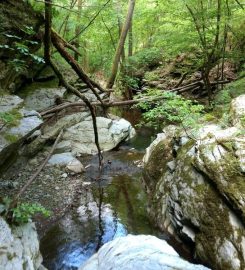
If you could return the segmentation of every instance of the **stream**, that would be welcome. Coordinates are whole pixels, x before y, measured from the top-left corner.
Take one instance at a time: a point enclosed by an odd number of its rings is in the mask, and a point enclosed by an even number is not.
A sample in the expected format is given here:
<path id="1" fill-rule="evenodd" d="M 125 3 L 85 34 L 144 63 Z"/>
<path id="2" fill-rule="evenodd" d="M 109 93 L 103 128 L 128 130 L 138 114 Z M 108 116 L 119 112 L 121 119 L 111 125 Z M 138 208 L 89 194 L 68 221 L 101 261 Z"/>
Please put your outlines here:
<path id="1" fill-rule="evenodd" d="M 104 163 L 104 169 L 98 180 L 98 163 L 97 156 L 81 156 L 81 161 L 86 167 L 85 175 L 72 176 L 66 180 L 62 179 L 64 173 L 54 168 L 46 167 L 30 189 L 30 195 L 26 195 L 25 199 L 40 202 L 48 209 L 53 201 L 54 217 L 44 231 L 40 226 L 39 231 L 41 236 L 40 243 L 40 248 L 43 258 L 43 265 L 50 270 L 70 270 L 77 269 L 82 265 L 104 244 L 118 237 L 130 234 L 139 235 L 137 234 L 153 235 L 165 240 L 176 249 L 181 256 L 192 261 L 193 259 L 180 244 L 168 235 L 157 230 L 151 222 L 147 210 L 147 197 L 141 181 L 143 166 L 142 161 L 145 151 L 155 137 L 152 129 L 140 128 L 134 138 L 129 141 L 121 143 L 116 149 L 103 153 Z M 6 173 L 2 178 L 9 179 L 18 179 L 24 183 L 39 163 L 46 156 L 47 148 L 30 162 L 20 157 L 18 162 L 13 166 L 13 160 L 8 165 L 10 173 Z M 120 111 L 113 109 L 112 114 L 125 118 L 134 126 L 139 122 L 141 115 L 139 111 L 124 109 Z M 54 81 L 51 86 L 41 83 L 34 83 L 24 88 L 20 96 L 25 99 L 29 94 L 43 86 L 49 87 L 56 86 Z M 64 206 L 71 204 L 58 219 L 54 219 L 58 212 L 62 212 Z M 69 194 L 73 189 L 78 193 L 75 200 Z M 13 188 L 10 194 L 16 192 Z"/>
<path id="2" fill-rule="evenodd" d="M 86 193 L 81 196 L 80 201 L 80 205 L 77 210 L 67 213 L 65 217 L 56 224 L 53 225 L 41 240 L 41 252 L 44 258 L 44 264 L 49 270 L 54 270 L 65 269 L 63 270 L 76 269 L 80 266 L 100 248 L 104 244 L 118 237 L 130 234 L 144 234 L 157 235 L 163 239 L 167 239 L 167 235 L 161 234 L 152 226 L 147 214 L 147 199 L 141 183 L 141 174 L 142 170 L 141 163 L 145 148 L 149 145 L 151 136 L 145 136 L 147 131 L 145 130 L 138 133 L 137 137 L 129 142 L 123 144 L 117 149 L 104 154 L 105 167 L 100 181 L 96 181 L 97 171 L 97 157 L 92 157 L 89 162 L 90 166 L 86 171 L 85 182 L 87 186 Z"/>

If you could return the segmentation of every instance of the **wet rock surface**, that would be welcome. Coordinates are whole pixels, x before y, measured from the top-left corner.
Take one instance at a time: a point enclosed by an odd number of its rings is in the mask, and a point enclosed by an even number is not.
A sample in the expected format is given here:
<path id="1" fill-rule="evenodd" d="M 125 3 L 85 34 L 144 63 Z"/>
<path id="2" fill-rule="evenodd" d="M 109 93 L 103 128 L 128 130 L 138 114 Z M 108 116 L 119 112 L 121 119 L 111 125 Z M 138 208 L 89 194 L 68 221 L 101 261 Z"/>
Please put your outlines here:
<path id="1" fill-rule="evenodd" d="M 0 258 L 0 270 L 11 270 L 24 269 L 28 270 L 37 269 L 41 269 L 42 258 L 41 254 L 39 250 L 39 242 L 37 232 L 33 223 L 29 223 L 18 227 L 12 226 L 11 228 L 0 216 L 0 251 L 1 249 Z"/>
<path id="2" fill-rule="evenodd" d="M 195 135 L 195 139 L 191 138 L 184 132 L 174 126 L 165 128 L 158 138 L 147 150 L 144 160 L 145 166 L 144 179 L 150 200 L 152 216 L 160 228 L 166 229 L 186 243 L 195 242 L 195 255 L 214 269 L 227 269 L 242 270 L 245 266 L 245 228 L 244 209 L 245 197 L 244 157 L 245 145 L 244 130 L 241 126 L 241 122 L 238 118 L 243 116 L 243 106 L 233 106 L 237 102 L 241 105 L 245 100 L 245 95 L 233 100 L 230 115 L 233 126 L 225 128 L 212 124 L 205 125 Z"/>
<path id="3" fill-rule="evenodd" d="M 139 269 L 150 270 L 160 270 L 164 269 L 169 270 L 177 269 L 194 270 L 209 270 L 205 267 L 200 265 L 195 265 L 181 259 L 176 251 L 165 241 L 152 236 L 142 235 L 133 236 L 132 234 L 127 236 L 118 238 L 106 244 L 94 255 L 89 259 L 85 265 L 79 268 L 79 270 L 105 270 L 109 269 L 114 270 L 131 270 Z"/>

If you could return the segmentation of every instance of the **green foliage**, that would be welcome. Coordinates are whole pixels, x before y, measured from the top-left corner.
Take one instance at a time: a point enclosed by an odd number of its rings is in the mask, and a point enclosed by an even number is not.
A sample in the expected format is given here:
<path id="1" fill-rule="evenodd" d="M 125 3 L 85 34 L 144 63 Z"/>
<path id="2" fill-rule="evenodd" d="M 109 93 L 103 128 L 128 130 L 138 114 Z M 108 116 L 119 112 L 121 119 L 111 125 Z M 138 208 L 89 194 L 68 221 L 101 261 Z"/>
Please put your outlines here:
<path id="1" fill-rule="evenodd" d="M 45 217 L 49 217 L 51 213 L 50 211 L 46 209 L 41 205 L 37 203 L 19 203 L 16 208 L 11 208 L 11 206 L 12 200 L 8 197 L 6 197 L 0 200 L 0 215 L 4 217 L 8 217 L 9 220 L 9 213 L 11 213 L 11 223 L 18 224 L 23 224 L 29 222 L 36 214 L 40 214 L 44 216 Z"/>
<path id="2" fill-rule="evenodd" d="M 17 72 L 26 71 L 27 69 L 27 62 L 31 60 L 38 64 L 43 63 L 45 63 L 44 59 L 41 57 L 37 55 L 32 54 L 31 51 L 31 46 L 39 44 L 38 43 L 38 42 L 34 40 L 26 38 L 25 39 L 19 36 L 14 35 L 10 34 L 3 34 L 11 40 L 11 45 L 9 44 L 4 44 L 0 45 L 0 48 L 4 49 L 8 52 L 10 53 L 14 53 L 14 57 L 13 60 L 9 61 L 9 66 Z M 26 34 L 26 35 L 30 36 L 34 35 L 35 32 L 32 27 L 25 26 L 25 27 L 20 30 Z"/>
<path id="3" fill-rule="evenodd" d="M 39 204 L 35 203 L 31 204 L 32 203 L 22 203 L 17 206 L 17 207 L 13 209 L 13 221 L 18 224 L 21 224 L 26 223 L 29 221 L 31 221 L 32 217 L 37 214 L 41 214 L 45 217 L 49 217 L 50 215 L 50 211 L 49 211 Z"/>
<path id="4" fill-rule="evenodd" d="M 13 109 L 12 111 L 8 112 L 0 112 L 0 129 L 4 126 L 14 126 L 18 125 L 19 121 L 22 117 L 21 113 L 17 110 Z"/>
<path id="5" fill-rule="evenodd" d="M 162 56 L 160 51 L 158 50 L 160 49 L 152 48 L 150 49 L 145 49 L 140 51 L 133 56 L 128 58 L 128 59 L 124 66 L 125 70 L 127 74 L 133 74 L 138 73 L 139 69 L 144 69 L 142 70 L 146 71 L 157 66 L 158 66 L 162 59 Z"/>
<path id="6" fill-rule="evenodd" d="M 159 74 L 158 74 L 154 71 L 147 71 L 144 75 L 144 79 L 148 80 L 146 81 L 152 81 L 160 79 L 159 78 Z"/>
<path id="7" fill-rule="evenodd" d="M 140 81 L 144 75 L 145 72 L 155 67 L 159 66 L 160 63 L 162 59 L 161 52 L 157 49 L 153 48 L 151 49 L 145 49 L 137 53 L 133 56 L 128 58 L 126 62 L 124 64 L 123 71 L 122 71 L 120 79 L 123 85 L 132 89 L 138 89 L 140 85 Z"/>
<path id="8" fill-rule="evenodd" d="M 123 85 L 128 87 L 132 89 L 137 89 L 139 88 L 139 84 L 140 80 L 137 78 L 131 77 L 127 75 L 125 75 L 122 80 L 123 81 Z"/>
<path id="9" fill-rule="evenodd" d="M 141 102 L 137 106 L 144 111 L 143 116 L 144 122 L 156 128 L 161 128 L 167 124 L 180 124 L 186 129 L 199 127 L 198 121 L 202 115 L 204 107 L 191 100 L 188 100 L 174 93 L 166 91 L 165 92 L 158 90 L 153 89 L 144 94 L 139 95 L 139 98 L 147 98 L 151 100 L 153 97 L 161 100 Z"/>
<path id="10" fill-rule="evenodd" d="M 245 114 L 240 120 L 243 127 L 245 127 Z"/>
<path id="11" fill-rule="evenodd" d="M 17 142 L 19 140 L 19 136 L 17 135 L 5 133 L 4 136 L 5 139 L 10 142 L 13 143 Z"/>
<path id="12" fill-rule="evenodd" d="M 221 127 L 224 128 L 228 128 L 226 127 L 230 126 L 230 118 L 229 113 L 225 112 L 224 112 L 219 122 L 220 122 Z"/>
<path id="13" fill-rule="evenodd" d="M 242 78 L 242 79 L 235 81 L 226 86 L 224 89 L 217 94 L 214 101 L 215 103 L 215 105 L 220 105 L 224 106 L 225 104 L 229 104 L 233 98 L 237 97 L 240 95 L 245 94 L 245 78 Z"/>

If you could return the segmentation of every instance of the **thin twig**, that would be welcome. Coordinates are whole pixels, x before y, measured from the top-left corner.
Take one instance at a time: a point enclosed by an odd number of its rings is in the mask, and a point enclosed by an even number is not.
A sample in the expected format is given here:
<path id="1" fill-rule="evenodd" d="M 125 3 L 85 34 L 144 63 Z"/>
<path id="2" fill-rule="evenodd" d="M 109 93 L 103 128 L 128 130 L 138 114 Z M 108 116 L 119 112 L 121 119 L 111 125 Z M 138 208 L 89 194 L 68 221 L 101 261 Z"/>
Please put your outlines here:
<path id="1" fill-rule="evenodd" d="M 35 174 L 31 176 L 27 182 L 17 194 L 14 199 L 11 208 L 14 208 L 16 205 L 19 199 L 27 189 L 37 177 L 39 174 L 43 169 L 49 160 L 55 149 L 58 143 L 62 136 L 63 132 L 63 130 L 61 130 L 52 147 L 48 155 L 44 161 L 38 169 Z"/>
<path id="2" fill-rule="evenodd" d="M 76 34 L 73 38 L 68 41 L 69 43 L 74 40 L 78 38 L 85 30 L 86 32 L 86 30 L 95 20 L 99 15 L 101 12 L 107 5 L 111 0 L 108 0 L 102 7 L 94 16 L 89 23 Z"/>

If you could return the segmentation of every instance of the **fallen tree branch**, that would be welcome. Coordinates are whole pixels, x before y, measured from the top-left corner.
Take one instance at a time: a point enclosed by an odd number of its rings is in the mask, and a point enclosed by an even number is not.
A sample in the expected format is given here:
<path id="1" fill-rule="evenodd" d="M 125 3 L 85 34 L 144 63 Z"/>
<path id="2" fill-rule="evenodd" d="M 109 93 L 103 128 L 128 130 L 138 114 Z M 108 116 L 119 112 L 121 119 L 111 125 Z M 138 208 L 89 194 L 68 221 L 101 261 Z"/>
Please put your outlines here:
<path id="1" fill-rule="evenodd" d="M 171 90 L 167 90 L 165 91 L 173 92 L 177 92 L 181 93 L 192 89 L 195 87 L 200 86 L 200 87 L 204 87 L 204 82 L 200 81 L 196 81 L 198 82 L 194 82 L 177 88 L 169 89 Z M 221 84 L 227 84 L 231 82 L 230 80 L 226 80 L 224 81 L 220 81 L 210 82 L 210 86 L 213 86 Z"/>
<path id="2" fill-rule="evenodd" d="M 187 72 L 183 74 L 179 81 L 174 87 L 175 88 L 181 87 L 180 86 L 183 82 L 188 74 L 188 72 Z"/>
<path id="3" fill-rule="evenodd" d="M 103 162 L 103 158 L 100 147 L 99 143 L 98 132 L 97 126 L 96 117 L 95 111 L 93 106 L 86 97 L 75 88 L 68 83 L 65 79 L 63 75 L 60 71 L 57 65 L 50 59 L 50 64 L 55 73 L 63 86 L 70 92 L 74 94 L 83 100 L 83 106 L 87 106 L 89 108 L 92 118 L 94 132 L 95 142 L 98 152 L 99 163 L 99 167 L 100 171 L 102 170 Z M 105 105 L 100 103 L 102 102 L 97 102 L 102 106 L 104 106 Z"/>
<path id="4" fill-rule="evenodd" d="M 71 66 L 75 70 L 78 75 L 88 86 L 90 88 L 103 107 L 103 102 L 91 83 L 91 81 L 88 77 L 79 66 L 73 57 L 68 53 L 66 51 L 64 47 L 64 39 L 59 38 L 59 35 L 54 31 L 52 31 L 52 19 L 51 6 L 52 0 L 45 0 L 49 2 L 45 4 L 45 18 L 50 18 L 45 20 L 45 40 L 44 47 L 45 57 L 45 61 L 50 65 L 57 76 L 61 84 L 70 92 L 82 99 L 89 109 L 91 114 L 94 132 L 95 143 L 98 150 L 99 166 L 99 171 L 102 172 L 103 162 L 103 158 L 100 147 L 99 143 L 98 132 L 97 127 L 96 116 L 94 108 L 86 97 L 82 94 L 75 88 L 68 83 L 65 79 L 63 75 L 60 71 L 57 65 L 52 60 L 50 56 L 50 43 L 52 42 L 56 47 L 60 54 Z"/>
<path id="5" fill-rule="evenodd" d="M 15 208 L 17 205 L 19 199 L 28 188 L 33 182 L 37 177 L 39 174 L 43 169 L 47 163 L 54 151 L 58 143 L 62 136 L 63 132 L 63 130 L 61 130 L 54 143 L 48 155 L 44 161 L 38 169 L 35 174 L 31 176 L 27 182 L 21 189 L 17 194 L 14 199 L 11 205 L 11 209 Z"/>
<path id="6" fill-rule="evenodd" d="M 147 99 L 145 98 L 133 100 L 122 101 L 108 102 L 103 104 L 103 106 L 107 108 L 111 107 L 124 106 L 134 105 L 139 103 L 142 102 L 152 102 L 160 100 L 165 99 L 165 97 L 154 97 L 156 98 L 151 98 Z M 57 112 L 63 110 L 67 108 L 74 107 L 84 107 L 87 105 L 83 102 L 73 102 L 71 103 L 66 103 L 59 105 L 47 110 L 40 112 L 40 114 L 42 117 L 49 114 Z M 101 106 L 101 103 L 99 102 L 92 102 L 91 105 L 94 106 Z"/>
<path id="7" fill-rule="evenodd" d="M 126 106 L 133 105 L 137 104 L 141 102 L 152 102 L 164 99 L 164 97 L 157 97 L 153 98 L 148 98 L 150 99 L 145 98 L 132 100 L 122 101 L 108 102 L 104 102 L 103 105 L 105 108 L 121 106 Z M 83 102 L 74 102 L 70 103 L 64 103 L 54 107 L 41 112 L 40 113 L 41 116 L 45 116 L 45 115 L 57 112 L 67 108 L 74 107 L 83 107 L 87 105 Z M 178 89 L 172 89 L 167 91 L 174 92 L 182 93 L 190 90 L 195 91 L 193 90 L 198 90 L 199 86 L 198 87 L 197 83 L 193 83 L 190 88 L 184 87 L 186 88 L 182 87 Z M 92 107 L 93 106 L 101 106 L 101 102 L 91 102 Z M 211 85 L 215 85 L 219 83 L 228 83 L 228 81 L 215 82 L 211 83 Z"/>
<path id="8" fill-rule="evenodd" d="M 77 48 L 68 42 L 60 35 L 53 29 L 51 31 L 55 33 L 55 35 L 56 35 L 58 36 L 61 41 L 62 39 L 62 41 L 64 45 L 64 47 L 71 49 L 72 51 L 76 53 L 80 56 L 82 56 L 80 52 L 79 52 Z"/>
<path id="9" fill-rule="evenodd" d="M 99 95 L 95 89 L 94 87 L 98 88 L 101 92 L 106 92 L 99 84 L 95 82 L 90 79 L 79 65 L 75 59 L 65 50 L 65 45 L 64 40 L 60 38 L 58 34 L 54 31 L 51 31 L 52 42 L 53 44 L 60 54 L 67 62 L 77 74 L 82 81 L 90 88 L 98 100 L 103 104 L 103 102 Z"/>

